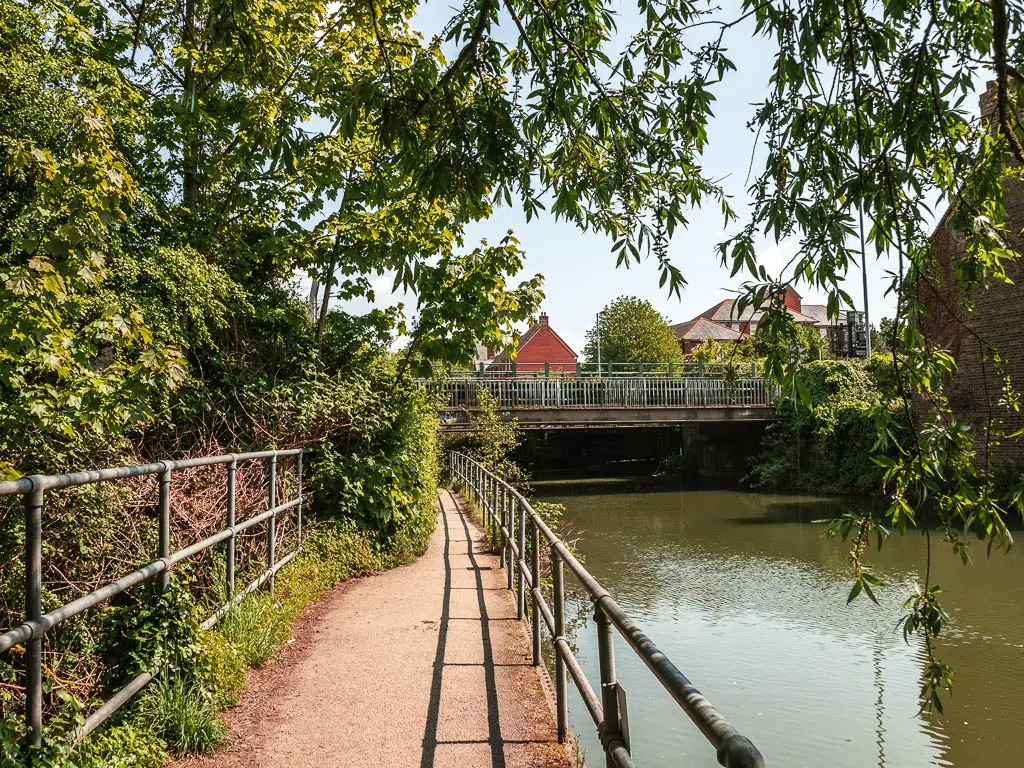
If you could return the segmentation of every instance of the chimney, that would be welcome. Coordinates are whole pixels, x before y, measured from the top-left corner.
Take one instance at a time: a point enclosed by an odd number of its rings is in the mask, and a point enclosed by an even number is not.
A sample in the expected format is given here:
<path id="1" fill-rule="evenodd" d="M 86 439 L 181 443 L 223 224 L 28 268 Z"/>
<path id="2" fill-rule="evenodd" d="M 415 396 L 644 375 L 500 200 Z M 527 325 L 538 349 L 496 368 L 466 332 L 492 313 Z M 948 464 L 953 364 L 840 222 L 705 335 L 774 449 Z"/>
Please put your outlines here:
<path id="1" fill-rule="evenodd" d="M 997 119 L 998 106 L 997 101 L 998 81 L 987 81 L 985 92 L 982 93 L 979 99 L 980 113 L 982 124 L 992 129 Z"/>
<path id="2" fill-rule="evenodd" d="M 546 312 L 542 312 L 539 318 L 538 325 L 544 326 L 548 325 L 548 316 Z"/>

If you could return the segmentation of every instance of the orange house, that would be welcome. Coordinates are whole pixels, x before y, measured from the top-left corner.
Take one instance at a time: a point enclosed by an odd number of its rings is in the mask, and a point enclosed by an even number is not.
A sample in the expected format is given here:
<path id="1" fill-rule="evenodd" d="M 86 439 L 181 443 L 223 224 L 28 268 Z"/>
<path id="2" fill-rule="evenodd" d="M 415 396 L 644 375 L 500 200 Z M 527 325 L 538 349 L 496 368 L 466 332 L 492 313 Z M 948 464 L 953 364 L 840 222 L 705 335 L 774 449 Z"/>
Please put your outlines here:
<path id="1" fill-rule="evenodd" d="M 568 344 L 551 328 L 546 313 L 541 313 L 539 320 L 534 324 L 520 337 L 516 356 L 513 361 L 502 351 L 488 365 L 489 370 L 511 370 L 514 363 L 516 373 L 543 373 L 548 372 L 575 375 L 578 357 Z"/>

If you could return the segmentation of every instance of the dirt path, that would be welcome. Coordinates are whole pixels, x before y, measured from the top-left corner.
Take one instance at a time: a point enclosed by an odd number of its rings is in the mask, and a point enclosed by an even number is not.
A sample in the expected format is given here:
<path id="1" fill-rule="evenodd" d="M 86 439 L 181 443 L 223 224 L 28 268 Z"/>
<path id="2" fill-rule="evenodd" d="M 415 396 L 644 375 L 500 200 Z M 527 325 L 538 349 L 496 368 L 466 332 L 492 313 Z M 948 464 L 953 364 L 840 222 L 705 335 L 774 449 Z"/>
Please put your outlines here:
<path id="1" fill-rule="evenodd" d="M 375 768 L 487 767 L 494 768 L 562 768 L 570 764 L 564 749 L 557 745 L 552 711 L 538 671 L 530 665 L 530 648 L 496 557 L 485 553 L 481 534 L 446 491 L 440 492 L 442 515 L 425 555 L 413 564 L 339 587 L 305 613 L 296 624 L 295 640 L 272 665 L 249 676 L 249 685 L 238 706 L 225 716 L 231 733 L 231 747 L 214 757 L 180 762 L 190 768 L 325 768 L 352 766 Z"/>

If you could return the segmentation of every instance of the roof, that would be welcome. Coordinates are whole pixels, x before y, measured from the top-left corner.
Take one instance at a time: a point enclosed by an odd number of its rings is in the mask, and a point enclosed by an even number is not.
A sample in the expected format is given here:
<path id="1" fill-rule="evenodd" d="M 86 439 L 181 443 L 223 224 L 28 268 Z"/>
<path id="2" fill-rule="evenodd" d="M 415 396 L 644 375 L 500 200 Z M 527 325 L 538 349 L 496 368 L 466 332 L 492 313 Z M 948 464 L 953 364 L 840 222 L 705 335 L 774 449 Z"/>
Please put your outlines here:
<path id="1" fill-rule="evenodd" d="M 725 299 L 697 316 L 702 317 L 717 323 L 739 323 L 758 322 L 763 314 L 762 310 L 751 305 L 746 306 L 741 313 L 735 306 L 736 299 Z M 815 318 L 787 308 L 795 322 L 808 324 L 819 324 Z"/>
<path id="2" fill-rule="evenodd" d="M 831 325 L 835 322 L 844 322 L 846 313 L 843 309 L 839 311 L 839 315 L 836 321 L 831 320 L 828 316 L 827 305 L 811 304 L 803 304 L 801 310 L 802 314 L 812 317 L 816 326 Z"/>
<path id="3" fill-rule="evenodd" d="M 745 334 L 701 316 L 692 320 L 671 326 L 677 338 L 686 341 L 704 341 L 710 338 L 721 341 L 738 341 L 744 338 Z"/>
<path id="4" fill-rule="evenodd" d="M 546 327 L 554 338 L 565 347 L 565 348 L 574 358 L 578 358 L 577 354 L 560 336 L 549 324 L 545 312 L 538 322 L 530 326 L 526 332 L 520 337 L 517 346 L 517 353 L 523 349 L 537 333 L 540 328 Z M 488 363 L 491 365 L 512 362 L 505 351 L 501 351 Z"/>

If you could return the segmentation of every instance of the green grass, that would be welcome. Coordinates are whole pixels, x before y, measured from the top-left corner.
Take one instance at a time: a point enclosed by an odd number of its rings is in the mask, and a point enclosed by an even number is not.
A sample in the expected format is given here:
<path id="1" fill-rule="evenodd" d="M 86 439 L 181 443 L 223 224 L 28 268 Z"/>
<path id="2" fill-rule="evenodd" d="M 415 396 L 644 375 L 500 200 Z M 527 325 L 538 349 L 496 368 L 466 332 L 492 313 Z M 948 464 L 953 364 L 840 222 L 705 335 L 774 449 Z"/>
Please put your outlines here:
<path id="1" fill-rule="evenodd" d="M 286 639 L 290 626 L 289 619 L 269 595 L 256 595 L 244 599 L 230 609 L 218 623 L 218 632 L 227 640 L 243 663 L 249 667 L 260 667 L 270 659 L 281 642 Z"/>
<path id="2" fill-rule="evenodd" d="M 139 719 L 175 753 L 182 755 L 208 754 L 227 740 L 227 729 L 219 719 L 218 712 L 210 692 L 193 682 L 177 678 L 170 680 L 158 680 L 147 688 L 138 705 Z"/>

